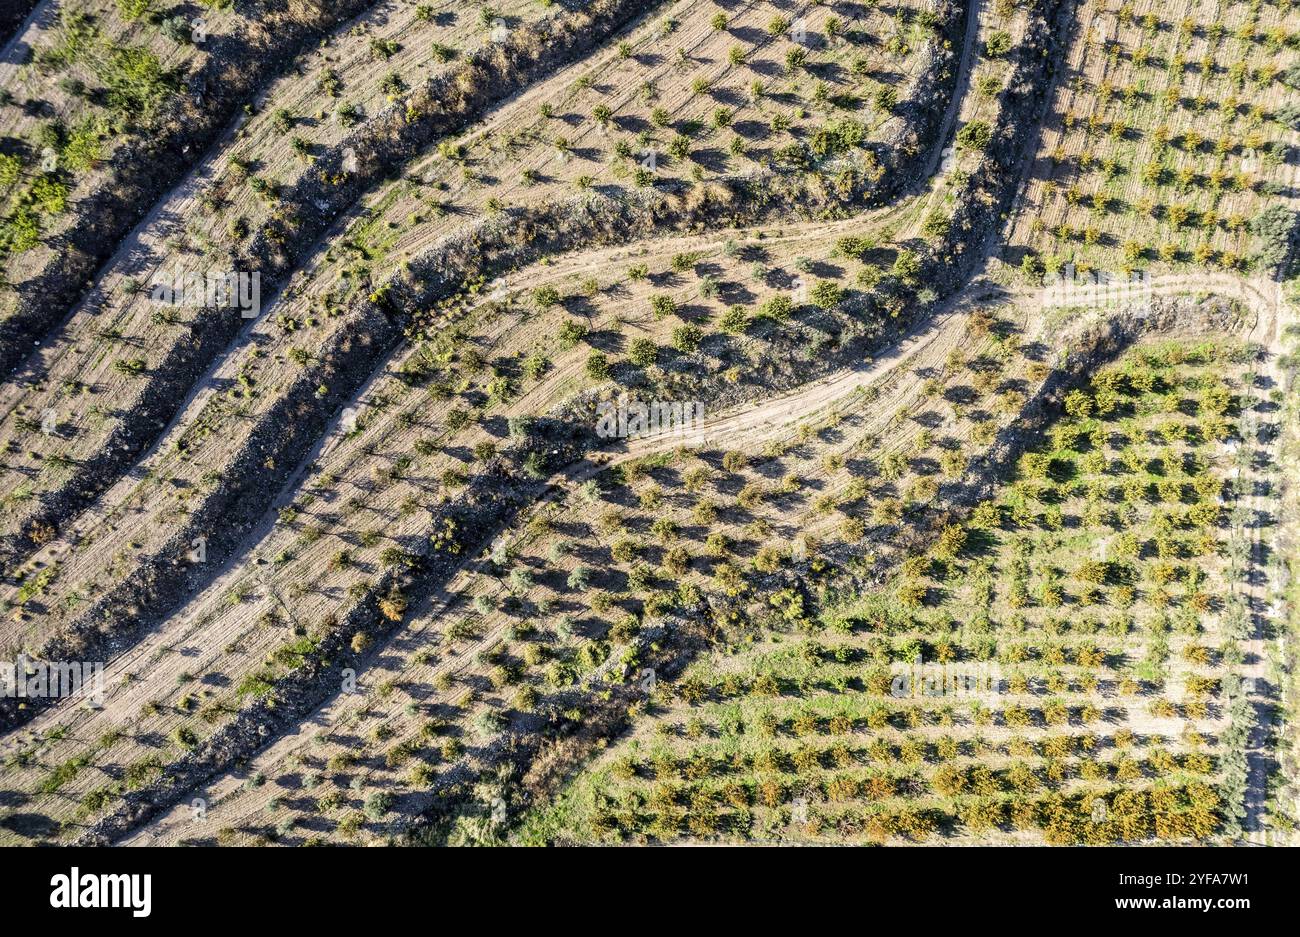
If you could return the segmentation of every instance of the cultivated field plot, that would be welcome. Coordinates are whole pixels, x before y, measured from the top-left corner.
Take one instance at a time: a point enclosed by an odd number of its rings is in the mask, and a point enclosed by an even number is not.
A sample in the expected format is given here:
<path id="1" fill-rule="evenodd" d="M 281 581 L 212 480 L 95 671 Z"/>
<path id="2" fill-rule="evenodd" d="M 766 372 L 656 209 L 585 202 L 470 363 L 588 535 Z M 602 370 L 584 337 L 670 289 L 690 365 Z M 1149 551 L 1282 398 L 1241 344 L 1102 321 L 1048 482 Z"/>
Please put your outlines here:
<path id="1" fill-rule="evenodd" d="M 1020 461 L 1014 482 L 977 505 L 965 522 L 946 525 L 932 548 L 904 558 L 899 575 L 880 591 L 826 604 L 817 620 L 797 609 L 770 616 L 743 651 L 699 662 L 653 703 L 654 714 L 537 823 L 538 835 L 564 830 L 591 837 L 923 840 L 935 835 L 975 838 L 1040 835 L 1054 843 L 1102 843 L 1120 840 L 1210 838 L 1223 806 L 1216 792 L 1243 756 L 1244 726 L 1232 726 L 1248 615 L 1233 586 L 1241 581 L 1245 530 L 1224 522 L 1237 494 L 1252 490 L 1252 451 L 1236 433 L 1242 417 L 1261 403 L 1242 382 L 1249 369 L 1242 350 L 1207 342 L 1141 348 L 1066 397 L 1066 413 Z"/>
<path id="2" fill-rule="evenodd" d="M 1295 10 L 1291 4 L 1234 2 L 1198 3 L 1107 2 L 1082 4 L 1065 75 L 1044 126 L 1043 139 L 1009 244 L 1027 272 L 1055 274 L 1068 262 L 1084 270 L 1127 271 L 1169 266 L 1245 270 L 1256 264 L 1273 265 L 1278 251 L 1285 255 L 1288 227 L 1278 197 L 1294 190 L 1298 172 L 1291 154 L 1300 122 L 1294 85 L 1279 80 L 1300 63 L 1293 41 Z"/>
<path id="3" fill-rule="evenodd" d="M 1300 121 L 1300 14 L 1287 2 L 1174 5 L 1056 0 L 526 0 L 462 3 L 80 0 L 37 4 L 0 59 L 0 844 L 223 846 L 725 843 L 1048 844 L 1290 842 L 1295 824 L 1290 508 L 1296 433 L 1291 271 Z M 1136 296 L 1044 303 L 1037 291 L 1071 262 L 1076 270 L 1156 271 Z"/>

